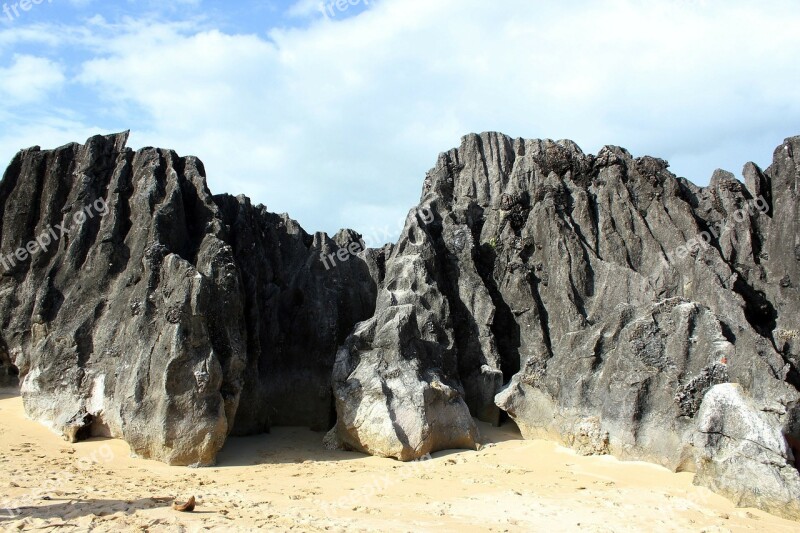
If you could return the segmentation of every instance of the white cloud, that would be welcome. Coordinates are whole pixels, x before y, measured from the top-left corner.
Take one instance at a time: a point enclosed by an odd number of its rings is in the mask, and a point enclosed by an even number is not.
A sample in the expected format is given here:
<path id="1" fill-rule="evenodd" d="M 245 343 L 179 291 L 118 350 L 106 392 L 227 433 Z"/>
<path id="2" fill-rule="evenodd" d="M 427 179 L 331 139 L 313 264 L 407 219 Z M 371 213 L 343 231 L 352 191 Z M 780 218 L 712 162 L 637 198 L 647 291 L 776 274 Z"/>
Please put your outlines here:
<path id="1" fill-rule="evenodd" d="M 47 94 L 60 88 L 66 82 L 62 66 L 44 58 L 27 55 L 15 55 L 11 65 L 7 68 L 0 68 L 0 98 L 3 104 L 25 105 L 41 101 Z"/>
<path id="2" fill-rule="evenodd" d="M 472 0 L 383 0 L 357 16 L 334 21 L 318 16 L 305 28 L 274 30 L 267 36 L 230 34 L 191 25 L 128 20 L 116 26 L 97 20 L 87 36 L 103 54 L 84 63 L 75 82 L 134 124 L 146 118 L 147 128 L 133 130 L 133 144 L 166 146 L 204 159 L 213 192 L 246 193 L 273 210 L 290 212 L 310 231 L 348 226 L 363 230 L 392 227 L 418 199 L 425 171 L 435 163 L 437 153 L 457 145 L 463 133 L 496 129 L 514 136 L 572 138 L 590 152 L 608 143 L 620 144 L 640 155 L 647 153 L 672 159 L 674 172 L 705 183 L 714 167 L 726 165 L 736 172 L 748 158 L 768 164 L 772 149 L 787 135 L 800 133 L 800 66 L 792 55 L 800 43 L 800 6 L 788 0 L 771 0 L 755 4 L 741 0 L 695 2 L 622 0 L 551 2 L 507 0 L 501 4 Z M 314 2 L 295 3 L 290 14 L 311 16 Z"/>
<path id="3" fill-rule="evenodd" d="M 287 10 L 287 14 L 292 17 L 307 17 L 311 15 L 321 14 L 320 6 L 324 4 L 322 0 L 298 0 Z"/>

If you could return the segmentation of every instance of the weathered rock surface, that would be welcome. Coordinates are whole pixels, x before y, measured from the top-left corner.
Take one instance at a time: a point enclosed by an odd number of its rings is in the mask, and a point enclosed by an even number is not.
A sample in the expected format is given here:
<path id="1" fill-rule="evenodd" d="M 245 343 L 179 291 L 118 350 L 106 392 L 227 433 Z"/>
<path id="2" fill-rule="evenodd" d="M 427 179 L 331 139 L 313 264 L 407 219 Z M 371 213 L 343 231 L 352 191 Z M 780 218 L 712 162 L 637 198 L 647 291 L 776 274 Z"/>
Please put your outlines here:
<path id="1" fill-rule="evenodd" d="M 246 197 L 217 196 L 213 199 L 220 207 L 221 218 L 228 231 L 226 239 L 231 245 L 242 280 L 242 299 L 245 311 L 243 326 L 247 341 L 242 400 L 248 407 L 237 411 L 234 435 L 254 434 L 266 431 L 273 425 L 303 425 L 318 431 L 327 431 L 335 421 L 335 410 L 331 384 L 331 377 L 336 352 L 357 322 L 371 316 L 374 311 L 378 273 L 375 253 L 370 251 L 326 267 L 319 257 L 358 245 L 360 236 L 350 231 L 342 231 L 331 239 L 321 232 L 310 236 L 294 221 L 283 215 L 270 214 L 264 206 L 252 207 Z"/>
<path id="2" fill-rule="evenodd" d="M 0 281 L 0 312 L 4 318 L 2 336 L 22 377 L 22 392 L 27 412 L 74 440 L 98 433 L 124 437 L 136 453 L 176 464 L 209 464 L 224 442 L 231 425 L 227 416 L 237 410 L 245 351 L 240 325 L 243 309 L 236 297 L 240 281 L 229 247 L 220 238 L 222 227 L 214 218 L 215 207 L 206 191 L 199 160 L 178 158 L 174 153 L 149 148 L 136 153 L 124 148 L 126 135 L 92 138 L 84 145 L 69 145 L 53 151 L 26 150 L 16 156 L 0 185 L 2 228 L 2 254 L 8 266 Z M 44 247 L 30 258 L 8 255 L 38 238 Z M 45 236 L 54 228 L 49 245 Z"/>
<path id="3" fill-rule="evenodd" d="M 515 419 L 526 437 L 552 436 L 586 454 L 613 453 L 624 458 L 649 460 L 676 470 L 700 471 L 697 482 L 737 496 L 736 500 L 800 519 L 795 507 L 782 504 L 790 497 L 799 498 L 790 461 L 708 462 L 721 446 L 696 439 L 704 423 L 706 395 L 718 384 L 735 383 L 754 412 L 763 413 L 775 439 L 798 439 L 800 405 L 797 338 L 800 324 L 798 203 L 800 138 L 790 139 L 776 150 L 774 164 L 764 172 L 751 163 L 744 169 L 749 190 L 728 173 L 718 170 L 708 187 L 701 188 L 668 172 L 666 161 L 649 157 L 635 158 L 622 148 L 606 147 L 596 156 L 586 155 L 571 141 L 531 141 L 484 133 L 465 137 L 460 148 L 443 154 L 426 179 L 420 207 L 432 213 L 428 224 L 411 215 L 399 243 L 387 260 L 387 267 L 425 260 L 402 270 L 402 291 L 391 299 L 394 277 L 385 276 L 373 319 L 359 327 L 337 359 L 338 432 L 345 442 L 370 451 L 396 439 L 397 425 L 388 423 L 400 384 L 377 393 L 378 370 L 369 377 L 371 396 L 366 407 L 344 376 L 358 384 L 366 369 L 388 368 L 395 383 L 413 383 L 427 372 L 442 372 L 476 417 L 497 423 L 503 410 Z M 439 313 L 429 328 L 446 350 L 455 338 L 455 363 L 411 354 L 394 363 L 402 346 L 425 333 L 398 326 L 395 306 L 414 303 L 418 319 L 449 305 L 450 315 Z M 429 427 L 429 414 L 423 409 L 405 409 L 403 427 Z M 733 432 L 723 451 L 732 458 L 747 451 L 741 433 Z M 401 336 L 389 344 L 371 332 L 387 329 Z M 773 479 L 770 491 L 759 491 L 756 479 Z M 372 419 L 372 406 L 390 406 Z M 787 465 L 777 478 L 774 464 Z M 432 294 L 435 306 L 421 303 Z"/>
<path id="4" fill-rule="evenodd" d="M 385 261 L 385 275 L 377 302 L 378 313 L 368 321 L 360 323 L 337 355 L 333 379 L 339 419 L 335 431 L 346 446 L 372 454 L 406 460 L 416 459 L 428 453 L 449 448 L 475 448 L 477 432 L 458 379 L 458 364 L 448 302 L 437 288 L 438 267 L 429 235 L 412 220 L 403 236 Z"/>
<path id="5" fill-rule="evenodd" d="M 0 314 L 3 318 L 2 341 L 22 378 L 21 390 L 27 412 L 73 440 L 100 433 L 124 438 L 137 454 L 175 464 L 211 464 L 230 433 L 266 432 L 271 424 L 291 422 L 328 429 L 333 410 L 330 376 L 336 349 L 357 321 L 372 315 L 374 284 L 364 261 L 355 257 L 348 265 L 327 272 L 319 263 L 319 252 L 339 246 L 322 235 L 311 237 L 285 216 L 272 215 L 243 198 L 212 197 L 206 186 L 202 164 L 195 158 L 180 158 L 173 152 L 148 148 L 135 152 L 124 147 L 127 134 L 92 138 L 84 145 L 71 144 L 53 151 L 26 150 L 17 155 L 0 184 L 0 214 L 5 272 L 0 280 Z M 23 261 L 8 255 L 56 227 L 54 238 L 63 226 L 68 232 Z M 350 234 L 341 234 L 337 242 L 347 245 Z"/>
<path id="6" fill-rule="evenodd" d="M 585 454 L 611 454 L 697 472 L 696 481 L 740 502 L 800 520 L 797 457 L 800 421 L 800 136 L 782 143 L 766 171 L 750 163 L 744 169 L 744 185 L 727 172 L 717 171 L 706 188 L 670 174 L 667 162 L 609 146 L 590 156 L 569 141 L 525 140 L 489 133 L 465 136 L 460 147 L 442 154 L 426 177 L 420 205 L 411 211 L 397 245 L 354 253 L 360 235 L 346 229 L 333 237 L 307 234 L 293 221 L 239 197 L 209 195 L 199 160 L 156 149 L 127 150 L 124 135 L 100 137 L 53 151 L 25 150 L 15 158 L 0 185 L 0 251 L 5 258 L 52 225 L 74 220 L 77 211 L 101 198 L 109 211 L 81 222 L 47 251 L 11 265 L 0 280 L 0 377 L 19 371 L 27 411 L 75 440 L 98 431 L 125 438 L 139 454 L 177 464 L 210 464 L 228 434 L 260 433 L 275 424 L 305 425 L 322 430 L 335 425 L 324 443 L 408 461 L 447 447 L 475 448 L 477 436 L 472 416 L 496 424 L 511 415 L 526 437 L 551 436 Z"/>
<path id="7" fill-rule="evenodd" d="M 774 412 L 765 411 L 754 404 L 737 384 L 727 383 L 715 386 L 706 394 L 701 410 L 698 414 L 698 423 L 694 443 L 698 450 L 697 471 L 696 481 L 732 499 L 737 505 L 760 507 L 772 513 L 796 517 L 800 515 L 800 474 L 795 466 L 796 459 L 780 430 L 780 421 Z"/>

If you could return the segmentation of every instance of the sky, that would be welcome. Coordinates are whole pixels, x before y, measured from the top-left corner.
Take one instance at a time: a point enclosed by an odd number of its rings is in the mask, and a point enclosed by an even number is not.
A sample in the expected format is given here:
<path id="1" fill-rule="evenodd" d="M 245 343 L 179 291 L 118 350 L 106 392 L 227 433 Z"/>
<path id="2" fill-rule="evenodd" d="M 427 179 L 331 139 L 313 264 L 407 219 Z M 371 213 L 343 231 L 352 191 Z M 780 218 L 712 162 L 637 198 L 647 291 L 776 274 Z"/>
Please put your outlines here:
<path id="1" fill-rule="evenodd" d="M 470 132 L 499 131 L 514 137 L 574 140 L 589 154 L 609 144 L 627 147 L 634 156 L 651 155 L 669 160 L 673 172 L 703 186 L 718 167 L 740 174 L 744 163 L 751 160 L 766 168 L 782 139 L 800 133 L 800 3 L 795 0 L 560 0 L 267 0 L 258 1 L 164 0 L 0 0 L 0 168 L 20 149 L 35 145 L 52 148 L 97 134 L 131 130 L 129 147 L 158 146 L 203 159 L 212 193 L 245 194 L 274 212 L 291 214 L 308 232 L 354 228 L 373 246 L 396 239 L 406 214 L 419 200 L 423 179 L 441 152 L 459 146 L 461 137 Z"/>

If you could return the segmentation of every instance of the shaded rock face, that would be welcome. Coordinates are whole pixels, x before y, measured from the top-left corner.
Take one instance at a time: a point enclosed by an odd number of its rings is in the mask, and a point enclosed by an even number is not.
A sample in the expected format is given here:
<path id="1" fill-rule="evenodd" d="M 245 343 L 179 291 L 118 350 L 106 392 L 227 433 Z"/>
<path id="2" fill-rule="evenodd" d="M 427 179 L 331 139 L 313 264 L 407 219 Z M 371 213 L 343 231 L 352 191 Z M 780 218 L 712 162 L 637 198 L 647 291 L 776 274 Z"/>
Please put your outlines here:
<path id="1" fill-rule="evenodd" d="M 320 258 L 359 243 L 360 235 L 344 230 L 331 239 L 321 233 L 310 236 L 294 221 L 283 215 L 270 214 L 263 206 L 253 207 L 245 197 L 217 196 L 214 200 L 219 204 L 222 221 L 229 230 L 228 239 L 232 246 L 242 280 L 242 294 L 245 311 L 244 324 L 247 335 L 245 380 L 241 399 L 248 407 L 237 411 L 233 433 L 241 435 L 262 433 L 274 425 L 302 425 L 318 431 L 328 430 L 335 422 L 331 377 L 336 352 L 357 322 L 371 316 L 374 311 L 378 273 L 376 252 L 370 251 L 332 266 L 329 259 L 326 267 Z"/>
<path id="2" fill-rule="evenodd" d="M 336 243 L 307 235 L 291 219 L 270 214 L 242 198 L 212 197 L 206 186 L 202 164 L 195 158 L 180 158 L 173 152 L 148 148 L 135 152 L 124 147 L 127 134 L 92 138 L 84 145 L 69 145 L 53 151 L 25 150 L 16 156 L 0 184 L 1 253 L 5 270 L 0 281 L 0 315 L 3 319 L 2 342 L 9 357 L 3 368 L 18 368 L 26 411 L 73 441 L 99 433 L 124 438 L 138 455 L 180 465 L 211 464 L 230 433 L 265 432 L 271 423 L 290 421 L 327 428 L 331 417 L 330 371 L 336 350 L 356 321 L 372 315 L 374 284 L 363 259 L 354 258 L 348 267 L 327 272 L 314 262 L 322 248 L 337 247 Z M 31 258 L 17 252 L 38 239 L 42 246 L 30 248 Z M 282 380 L 264 384 L 262 377 L 268 371 Z M 361 286 L 352 299 L 343 287 Z M 336 236 L 345 246 L 350 235 Z M 291 389 L 299 382 L 316 385 Z"/>
<path id="3" fill-rule="evenodd" d="M 201 162 L 159 149 L 126 150 L 124 133 L 50 151 L 25 150 L 15 158 L 0 184 L 0 318 L 0 379 L 19 377 L 27 411 L 73 440 L 99 433 L 123 437 L 138 454 L 176 464 L 210 464 L 228 435 L 259 433 L 278 423 L 330 430 L 324 443 L 408 461 L 444 448 L 476 448 L 476 418 L 496 424 L 512 416 L 526 437 L 551 436 L 585 454 L 610 454 L 697 472 L 696 481 L 746 504 L 798 519 L 800 413 L 800 137 L 784 141 L 767 170 L 746 164 L 743 184 L 720 170 L 704 188 L 670 174 L 667 162 L 609 146 L 590 156 L 569 141 L 525 140 L 489 133 L 464 137 L 460 147 L 442 154 L 426 177 L 420 204 L 410 212 L 398 243 L 378 250 L 360 250 L 359 235 L 346 229 L 333 236 L 308 234 L 286 215 L 276 215 L 242 197 L 209 194 Z M 65 223 L 68 231 L 43 250 L 27 252 L 26 243 Z"/>
<path id="4" fill-rule="evenodd" d="M 18 378 L 19 372 L 16 366 L 12 362 L 6 348 L 3 348 L 0 352 L 0 387 L 11 387 L 18 386 Z"/>
<path id="5" fill-rule="evenodd" d="M 766 423 L 777 442 L 798 439 L 798 333 L 800 324 L 798 203 L 800 138 L 790 139 L 776 150 L 773 165 L 764 172 L 752 163 L 745 167 L 746 188 L 730 174 L 719 170 L 703 189 L 671 174 L 665 161 L 649 157 L 635 158 L 622 148 L 606 147 L 596 156 L 586 155 L 571 141 L 531 141 L 486 134 L 465 136 L 460 148 L 443 154 L 426 178 L 420 208 L 432 214 L 430 224 L 411 213 L 397 247 L 389 255 L 373 319 L 360 325 L 338 356 L 335 377 L 340 439 L 357 449 L 404 458 L 422 453 L 431 445 L 404 442 L 402 428 L 431 428 L 429 442 L 446 440 L 430 411 L 397 401 L 397 391 L 410 391 L 433 372 L 466 404 L 473 416 L 496 423 L 508 412 L 527 437 L 552 436 L 586 454 L 613 453 L 623 458 L 653 461 L 673 469 L 703 472 L 696 481 L 779 514 L 800 518 L 794 506 L 782 506 L 789 496 L 798 498 L 793 460 L 754 458 L 741 469 L 734 458 L 746 452 L 744 432 L 733 431 L 727 444 L 696 439 L 708 425 L 707 394 L 718 386 L 736 382 L 739 397 Z M 413 345 L 420 339 L 437 342 L 443 349 L 435 358 Z M 771 491 L 760 491 L 754 480 L 766 475 L 776 480 Z M 711 459 L 719 449 L 732 458 L 730 465 Z M 415 305 L 416 324 L 407 315 L 404 305 Z M 774 464 L 785 465 L 776 479 Z"/>

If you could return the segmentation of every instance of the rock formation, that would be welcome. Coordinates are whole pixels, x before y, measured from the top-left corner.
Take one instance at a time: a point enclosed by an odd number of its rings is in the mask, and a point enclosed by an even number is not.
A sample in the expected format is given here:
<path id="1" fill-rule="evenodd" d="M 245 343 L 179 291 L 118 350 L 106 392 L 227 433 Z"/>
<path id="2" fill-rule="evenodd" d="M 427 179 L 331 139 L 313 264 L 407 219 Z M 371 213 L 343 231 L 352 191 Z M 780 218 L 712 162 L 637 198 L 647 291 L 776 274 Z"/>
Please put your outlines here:
<path id="1" fill-rule="evenodd" d="M 26 410 L 72 440 L 99 432 L 125 438 L 137 454 L 176 464 L 210 464 L 229 434 L 252 434 L 283 423 L 330 431 L 325 443 L 408 461 L 444 448 L 475 448 L 478 435 L 472 417 L 498 424 L 512 416 L 526 437 L 553 437 L 585 454 L 607 453 L 698 473 L 695 480 L 742 503 L 799 520 L 800 357 L 800 137 L 789 139 L 776 150 L 773 163 L 766 171 L 748 163 L 742 183 L 720 170 L 704 188 L 669 173 L 667 162 L 609 146 L 589 156 L 570 141 L 525 140 L 491 133 L 465 136 L 460 147 L 442 154 L 426 177 L 420 204 L 412 210 L 397 244 L 357 253 L 360 235 L 351 231 L 311 236 L 285 215 L 275 215 L 241 197 L 210 195 L 201 162 L 162 150 L 125 148 L 125 133 L 51 151 L 25 150 L 13 160 L 0 185 L 0 253 L 7 268 L 0 281 L 0 376 L 20 375 Z M 58 225 L 69 231 L 43 251 L 25 246 Z"/>
<path id="2" fill-rule="evenodd" d="M 228 435 L 266 432 L 271 424 L 300 423 L 324 430 L 332 425 L 333 401 L 330 378 L 336 351 L 355 322 L 372 316 L 376 286 L 365 261 L 354 261 L 327 272 L 319 262 L 320 253 L 348 245 L 354 234 L 345 231 L 332 240 L 321 234 L 310 236 L 288 217 L 271 214 L 242 197 L 212 196 L 206 186 L 203 165 L 195 158 L 179 158 L 174 152 L 147 148 L 135 152 L 125 147 L 127 134 L 91 138 L 85 145 L 72 144 L 52 151 L 24 150 L 15 157 L 0 184 L 1 251 L 5 269 L 0 282 L 0 315 L 3 319 L 2 344 L 18 372 L 26 411 L 72 441 L 100 433 L 126 439 L 136 454 L 178 465 L 211 465 Z M 30 258 L 21 253 L 31 242 Z"/>

